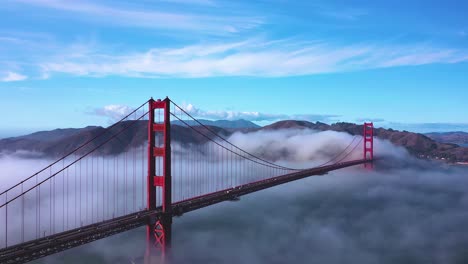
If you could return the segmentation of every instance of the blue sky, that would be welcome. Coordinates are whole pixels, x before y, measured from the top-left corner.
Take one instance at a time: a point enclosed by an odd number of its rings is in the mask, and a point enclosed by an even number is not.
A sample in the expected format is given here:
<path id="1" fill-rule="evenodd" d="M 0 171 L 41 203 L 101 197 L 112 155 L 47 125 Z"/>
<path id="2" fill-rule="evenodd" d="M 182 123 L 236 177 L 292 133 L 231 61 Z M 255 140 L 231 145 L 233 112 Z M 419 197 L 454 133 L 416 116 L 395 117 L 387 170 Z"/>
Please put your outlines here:
<path id="1" fill-rule="evenodd" d="M 431 131 L 468 130 L 468 18 L 468 1 L 408 1 L 401 5 L 391 1 L 288 1 L 280 0 L 258 1 L 173 0 L 111 1 L 3 0 L 0 10 L 0 110 L 3 114 L 0 138 L 36 130 L 93 125 L 106 125 L 119 115 L 151 97 L 170 97 L 204 118 L 244 118 L 263 124 L 286 118 L 328 122 L 374 120 L 377 125 L 424 132 Z"/>

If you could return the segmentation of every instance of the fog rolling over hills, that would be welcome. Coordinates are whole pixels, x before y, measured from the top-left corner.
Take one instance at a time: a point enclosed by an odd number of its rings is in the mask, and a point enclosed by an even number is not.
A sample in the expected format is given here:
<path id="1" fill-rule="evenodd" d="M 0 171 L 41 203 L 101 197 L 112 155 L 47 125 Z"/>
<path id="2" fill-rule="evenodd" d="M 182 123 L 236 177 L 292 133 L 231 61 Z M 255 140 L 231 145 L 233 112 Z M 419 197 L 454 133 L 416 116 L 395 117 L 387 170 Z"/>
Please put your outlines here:
<path id="1" fill-rule="evenodd" d="M 399 263 L 468 263 L 468 233 L 463 231 L 468 224 L 468 169 L 421 160 L 412 156 L 403 148 L 378 139 L 380 149 L 385 147 L 386 159 L 376 162 L 374 171 L 364 170 L 359 166 L 334 172 L 322 177 L 314 177 L 290 183 L 243 197 L 237 202 L 225 202 L 175 218 L 173 228 L 173 264 L 224 263 L 330 263 L 388 264 Z M 278 146 L 287 145 L 296 148 L 292 143 L 302 144 L 303 148 L 297 152 L 289 151 L 287 157 L 290 162 L 300 164 L 308 157 L 318 157 L 322 152 L 313 144 L 321 144 L 329 150 L 334 142 L 344 144 L 351 136 L 331 131 L 318 133 L 300 128 L 278 129 L 272 127 L 247 134 L 234 134 L 228 139 L 244 146 L 250 146 L 249 151 L 270 153 Z M 145 248 L 145 228 L 141 228 L 51 256 L 32 263 L 133 263 L 141 263 Z M 12 170 L 11 177 L 16 177 L 19 171 Z M 10 166 L 16 165 L 10 160 Z"/>
<path id="2" fill-rule="evenodd" d="M 419 141 L 429 144 L 437 143 L 427 137 L 412 133 L 375 129 L 380 133 L 375 146 L 386 159 L 376 162 L 374 170 L 370 171 L 358 166 L 330 173 L 321 177 L 314 177 L 290 183 L 243 197 L 237 202 L 226 202 L 174 218 L 173 233 L 173 264 L 212 263 L 312 263 L 389 263 L 467 263 L 468 233 L 463 231 L 468 224 L 468 172 L 466 168 L 422 160 L 415 157 L 410 148 L 418 147 Z M 298 121 L 283 121 L 245 133 L 235 132 L 219 127 L 209 127 L 241 147 L 272 160 L 287 161 L 290 166 L 312 166 L 316 160 L 325 159 L 348 144 L 352 134 L 360 134 L 362 126 L 346 123 L 340 123 L 331 125 Z M 38 260 L 31 263 L 141 263 L 145 248 L 145 228 L 140 228 Z M 13 152 L 4 151 L 0 158 L 0 166 L 5 173 L 0 175 L 0 185 L 7 186 L 26 176 L 17 168 L 28 165 L 29 170 L 43 167 L 51 156 L 30 156 L 25 159 Z M 57 138 L 53 143 L 42 141 L 38 138 L 18 138 L 5 141 L 13 148 L 15 142 L 34 142 L 52 155 L 64 150 L 57 146 L 63 142 L 70 148 L 103 130 L 99 127 L 90 127 L 81 132 Z M 121 137 L 118 145 L 103 150 L 102 154 L 120 153 L 146 141 L 146 122 L 142 121 Z M 190 144 L 204 144 L 207 140 L 184 127 L 173 125 L 172 130 L 177 147 L 191 151 Z M 406 141 L 406 148 L 390 143 Z"/>
<path id="3" fill-rule="evenodd" d="M 104 132 L 104 127 L 89 126 L 81 129 L 60 129 L 38 132 L 28 135 L 0 140 L 0 153 L 14 152 L 19 150 L 23 150 L 50 157 L 60 156 L 71 151 L 90 139 Z M 389 141 L 395 145 L 404 147 L 413 155 L 420 158 L 441 160 L 451 162 L 468 162 L 468 148 L 451 143 L 438 142 L 426 135 L 404 131 L 400 131 L 389 129 L 375 128 L 374 135 L 378 138 Z M 270 131 L 290 129 L 310 129 L 316 131 L 332 131 L 343 132 L 353 135 L 362 135 L 362 125 L 347 123 L 336 123 L 330 125 L 318 122 L 314 123 L 305 121 L 290 120 L 280 121 L 263 127 L 259 127 L 252 123 L 244 120 L 230 121 L 206 121 L 200 121 L 217 133 L 226 137 L 238 133 L 246 133 L 258 131 Z M 136 121 L 135 125 L 131 123 L 131 128 L 118 136 L 118 144 L 107 145 L 98 150 L 98 154 L 111 155 L 121 153 L 144 143 L 147 139 L 147 121 Z M 207 139 L 199 134 L 194 132 L 180 121 L 174 121 L 171 130 L 173 140 L 183 144 L 201 144 L 206 143 Z M 118 124 L 97 141 L 80 151 L 84 154 L 87 149 L 97 146 L 111 136 L 133 121 L 127 121 Z M 205 127 L 198 126 L 192 121 L 189 125 L 197 126 L 198 130 L 205 131 Z"/>

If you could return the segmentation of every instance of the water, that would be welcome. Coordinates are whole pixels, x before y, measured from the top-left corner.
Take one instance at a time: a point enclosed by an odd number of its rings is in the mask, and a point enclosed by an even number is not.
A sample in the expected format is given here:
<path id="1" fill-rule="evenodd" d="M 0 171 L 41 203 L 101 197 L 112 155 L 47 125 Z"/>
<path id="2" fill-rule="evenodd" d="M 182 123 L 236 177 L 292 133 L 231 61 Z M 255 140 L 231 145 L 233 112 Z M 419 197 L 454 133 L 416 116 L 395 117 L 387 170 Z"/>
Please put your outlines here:
<path id="1" fill-rule="evenodd" d="M 313 177 L 263 191 L 244 197 L 238 202 L 226 202 L 184 215 L 174 219 L 173 231 L 175 263 L 305 263 L 312 259 L 317 263 L 468 263 L 466 251 L 468 244 L 468 234 L 456 230 L 465 230 L 468 225 L 468 169 L 447 166 L 443 168 L 424 162 L 414 165 L 406 164 L 405 169 L 389 168 L 385 171 L 377 166 L 377 171 L 367 172 L 358 167 L 335 172 L 323 177 Z M 143 255 L 145 244 L 145 229 L 141 228 L 55 255 L 33 263 L 126 263 Z"/>

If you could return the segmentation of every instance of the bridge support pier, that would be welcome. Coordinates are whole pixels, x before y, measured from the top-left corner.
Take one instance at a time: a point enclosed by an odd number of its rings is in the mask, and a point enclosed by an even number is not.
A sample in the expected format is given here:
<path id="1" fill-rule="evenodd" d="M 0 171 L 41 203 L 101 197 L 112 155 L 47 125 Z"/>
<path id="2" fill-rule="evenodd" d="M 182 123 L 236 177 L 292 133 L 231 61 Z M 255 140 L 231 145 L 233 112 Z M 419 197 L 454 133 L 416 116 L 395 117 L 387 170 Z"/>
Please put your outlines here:
<path id="1" fill-rule="evenodd" d="M 171 244 L 172 234 L 172 215 L 163 214 L 160 218 L 156 219 L 156 221 L 152 223 L 147 223 L 147 245 L 145 257 L 145 264 L 166 263 L 169 258 L 169 249 Z"/>
<path id="2" fill-rule="evenodd" d="M 374 147 L 373 138 L 373 132 L 374 128 L 372 122 L 368 123 L 364 123 L 363 129 L 364 145 L 364 159 L 366 160 L 368 159 L 373 160 L 373 145 Z M 367 168 L 372 169 L 373 167 L 373 162 L 369 162 L 371 163 L 364 163 L 364 167 Z"/>
<path id="3" fill-rule="evenodd" d="M 150 98 L 149 105 L 148 132 L 148 161 L 147 190 L 147 210 L 155 210 L 160 204 L 162 207 L 162 215 L 157 219 L 150 219 L 147 225 L 147 252 L 145 255 L 145 263 L 163 263 L 167 260 L 169 253 L 169 249 L 171 245 L 172 225 L 171 170 L 170 124 L 170 101 L 167 97 L 166 99 L 154 101 Z M 163 110 L 163 119 L 162 123 L 155 123 L 155 109 Z M 157 195 L 157 188 L 161 188 L 160 197 Z M 157 198 L 161 198 L 161 204 L 157 203 Z M 162 142 L 156 142 L 159 138 L 162 138 Z M 162 165 L 162 168 L 157 169 L 157 165 Z"/>

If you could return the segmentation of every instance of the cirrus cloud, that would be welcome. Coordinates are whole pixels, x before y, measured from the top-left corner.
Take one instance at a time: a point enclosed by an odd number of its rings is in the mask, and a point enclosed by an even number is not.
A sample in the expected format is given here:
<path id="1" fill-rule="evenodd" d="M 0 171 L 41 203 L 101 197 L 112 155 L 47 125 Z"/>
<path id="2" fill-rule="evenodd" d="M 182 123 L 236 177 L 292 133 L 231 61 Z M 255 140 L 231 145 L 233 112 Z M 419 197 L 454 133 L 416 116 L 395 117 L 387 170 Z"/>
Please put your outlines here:
<path id="1" fill-rule="evenodd" d="M 172 77 L 185 78 L 213 77 L 218 76 L 242 76 L 275 77 L 304 75 L 356 71 L 369 69 L 420 65 L 438 63 L 455 63 L 468 61 L 468 50 L 458 49 L 449 49 L 420 45 L 383 46 L 368 44 L 342 45 L 331 44 L 326 42 L 305 42 L 295 41 L 291 39 L 270 41 L 257 39 L 248 39 L 243 41 L 196 44 L 172 48 L 152 48 L 146 51 L 123 54 L 113 54 L 99 50 L 90 51 L 82 56 L 74 57 L 61 54 L 40 64 L 42 71 L 48 74 L 58 73 L 79 76 L 87 76 L 100 77 L 113 75 L 148 78 L 168 78 Z"/>
<path id="2" fill-rule="evenodd" d="M 56 11 L 58 12 L 53 14 L 62 15 L 63 11 L 69 13 L 71 19 L 83 20 L 113 25 L 148 28 L 167 30 L 178 30 L 220 35 L 231 33 L 232 30 L 237 31 L 247 30 L 258 27 L 263 23 L 262 18 L 249 16 L 233 16 L 229 13 L 223 14 L 212 14 L 165 10 L 159 5 L 149 5 L 150 8 L 137 2 L 130 4 L 116 1 L 111 4 L 105 4 L 105 2 L 81 0 L 71 1 L 49 0 L 18 0 L 15 2 L 25 5 Z M 174 1 L 167 1 L 167 4 L 174 4 L 197 5 L 213 6 L 215 4 L 208 0 L 186 1 L 188 0 L 178 0 Z"/>

